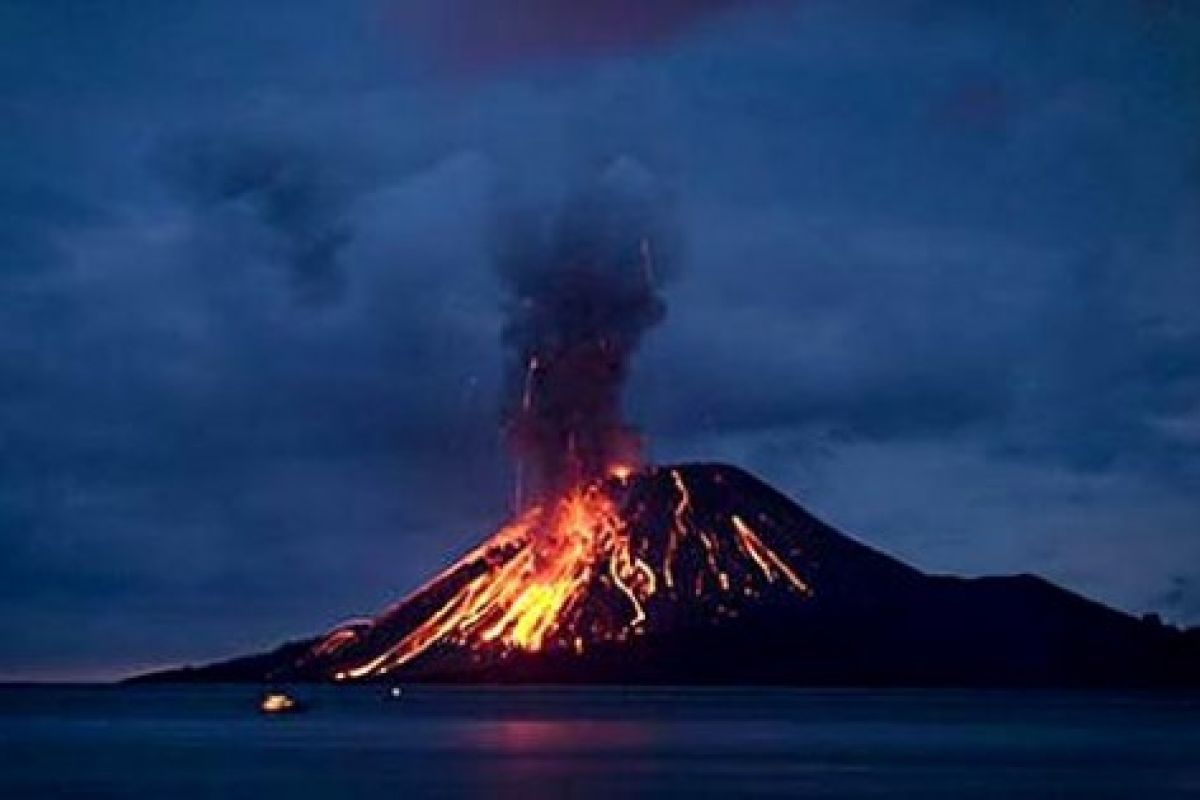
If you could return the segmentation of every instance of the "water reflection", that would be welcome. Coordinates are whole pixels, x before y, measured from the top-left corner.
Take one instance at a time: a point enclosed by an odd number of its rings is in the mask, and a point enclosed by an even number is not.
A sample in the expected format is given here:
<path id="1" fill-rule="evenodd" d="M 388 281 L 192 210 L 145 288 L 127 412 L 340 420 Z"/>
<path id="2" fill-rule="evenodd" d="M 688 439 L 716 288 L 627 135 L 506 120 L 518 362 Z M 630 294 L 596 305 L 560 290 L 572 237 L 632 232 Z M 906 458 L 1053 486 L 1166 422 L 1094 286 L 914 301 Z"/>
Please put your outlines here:
<path id="1" fill-rule="evenodd" d="M 479 722 L 460 732 L 460 743 L 468 748 L 517 755 L 605 751 L 641 749 L 653 745 L 657 738 L 654 724 L 637 721 L 583 720 L 508 720 L 493 723 Z"/>
<path id="2" fill-rule="evenodd" d="M 534 798 L 539 797 L 639 797 L 648 770 L 661 774 L 662 767 L 650 769 L 651 754 L 661 751 L 664 733 L 660 725 L 644 721 L 531 719 L 475 722 L 459 730 L 457 744 L 471 754 L 463 760 L 462 779 L 492 797 Z"/>

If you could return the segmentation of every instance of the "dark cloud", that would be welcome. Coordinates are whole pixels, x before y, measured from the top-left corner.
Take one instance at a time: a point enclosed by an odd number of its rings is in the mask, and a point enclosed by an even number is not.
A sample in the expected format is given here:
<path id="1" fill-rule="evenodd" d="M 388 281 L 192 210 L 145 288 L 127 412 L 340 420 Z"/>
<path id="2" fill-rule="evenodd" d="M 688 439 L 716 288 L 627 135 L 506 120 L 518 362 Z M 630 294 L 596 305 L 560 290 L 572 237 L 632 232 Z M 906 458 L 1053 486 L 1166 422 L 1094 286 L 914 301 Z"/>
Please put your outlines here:
<path id="1" fill-rule="evenodd" d="M 1028 377 L 1022 391 L 1022 405 L 1003 434 L 1003 447 L 1019 456 L 1057 459 L 1073 469 L 1107 470 L 1133 464 L 1156 469 L 1163 479 L 1173 475 L 1187 481 L 1196 479 L 1197 442 L 1161 434 L 1161 421 L 1191 411 L 1200 395 L 1200 328 L 1162 315 L 1172 302 L 1166 297 L 1147 297 L 1141 277 L 1131 264 L 1115 264 L 1111 256 L 1098 258 L 1091 256 L 1067 267 L 1054 290 L 1054 301 L 1039 320 L 1038 340 L 1021 352 Z"/>
<path id="2" fill-rule="evenodd" d="M 1170 587 L 1160 599 L 1160 603 L 1170 610 L 1171 616 L 1178 618 L 1193 619 L 1200 615 L 1200 576 L 1183 574 L 1172 577 L 1170 581 Z"/>
<path id="3" fill-rule="evenodd" d="M 479 71 L 557 57 L 592 56 L 635 49 L 661 42 L 698 21 L 722 11 L 771 3 L 775 0 L 578 0 L 567 3 L 550 0 L 521 0 L 499 4 L 485 0 L 423 0 L 404 2 L 390 0 L 384 5 L 397 31 L 415 45 L 426 47 L 435 59 L 454 68 Z"/>
<path id="4" fill-rule="evenodd" d="M 266 235 L 262 243 L 265 255 L 283 263 L 290 271 L 290 280 L 301 302 L 318 303 L 334 301 L 345 286 L 341 256 L 352 235 L 345 214 L 346 193 L 345 178 L 315 156 L 287 143 L 267 140 L 255 141 L 220 136 L 196 137 L 166 145 L 159 160 L 166 180 L 203 216 L 228 227 L 224 235 L 233 237 L 239 224 L 258 225 Z"/>

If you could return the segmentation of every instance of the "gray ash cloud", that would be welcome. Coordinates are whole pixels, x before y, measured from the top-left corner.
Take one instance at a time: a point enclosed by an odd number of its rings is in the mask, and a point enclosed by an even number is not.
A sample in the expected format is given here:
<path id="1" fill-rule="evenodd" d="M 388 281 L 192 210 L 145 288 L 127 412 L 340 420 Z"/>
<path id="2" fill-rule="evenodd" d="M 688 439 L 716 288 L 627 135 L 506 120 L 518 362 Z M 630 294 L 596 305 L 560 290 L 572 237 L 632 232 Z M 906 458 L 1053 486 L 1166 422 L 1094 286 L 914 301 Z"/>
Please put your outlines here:
<path id="1" fill-rule="evenodd" d="M 638 460 L 639 437 L 623 418 L 621 396 L 632 358 L 646 332 L 663 320 L 667 307 L 659 289 L 677 259 L 665 194 L 656 180 L 631 159 L 619 159 L 553 209 L 523 210 L 509 214 L 502 220 L 498 264 L 507 292 L 504 340 L 508 353 L 504 410 L 509 440 L 530 494 L 546 493 L 601 475 L 614 464 Z"/>

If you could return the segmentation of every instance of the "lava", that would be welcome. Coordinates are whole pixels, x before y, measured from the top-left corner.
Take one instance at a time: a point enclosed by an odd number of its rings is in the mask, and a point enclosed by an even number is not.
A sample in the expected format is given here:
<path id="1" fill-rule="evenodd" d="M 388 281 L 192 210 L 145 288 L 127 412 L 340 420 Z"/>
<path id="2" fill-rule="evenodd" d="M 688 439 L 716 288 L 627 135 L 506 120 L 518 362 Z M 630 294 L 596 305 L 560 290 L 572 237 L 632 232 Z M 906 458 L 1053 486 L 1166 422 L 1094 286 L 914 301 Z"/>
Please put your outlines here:
<path id="1" fill-rule="evenodd" d="M 356 622 L 333 631 L 314 648 L 313 656 L 338 665 L 333 677 L 342 680 L 377 678 L 436 653 L 466 652 L 479 661 L 504 658 L 512 654 L 553 652 L 581 656 L 597 644 L 618 642 L 666 627 L 684 602 L 696 606 L 698 598 L 724 614 L 738 595 L 755 596 L 776 583 L 802 596 L 811 592 L 808 585 L 777 551 L 736 514 L 711 526 L 702 525 L 692 516 L 689 489 L 680 471 L 650 469 L 579 486 L 554 500 L 536 503 L 373 623 Z M 664 532 L 643 501 L 631 502 L 636 490 L 654 483 L 657 477 L 668 477 L 675 496 Z M 385 646 L 358 647 L 374 634 L 389 630 L 389 622 L 431 596 L 439 599 L 420 619 L 385 637 Z M 690 592 L 677 593 L 676 579 L 683 576 Z"/>
<path id="2" fill-rule="evenodd" d="M 802 592 L 809 592 L 809 587 L 775 552 L 765 545 L 753 530 L 735 514 L 731 519 L 733 525 L 738 534 L 738 540 L 742 545 L 744 550 L 755 562 L 769 581 L 774 581 L 776 572 L 798 590 Z"/>

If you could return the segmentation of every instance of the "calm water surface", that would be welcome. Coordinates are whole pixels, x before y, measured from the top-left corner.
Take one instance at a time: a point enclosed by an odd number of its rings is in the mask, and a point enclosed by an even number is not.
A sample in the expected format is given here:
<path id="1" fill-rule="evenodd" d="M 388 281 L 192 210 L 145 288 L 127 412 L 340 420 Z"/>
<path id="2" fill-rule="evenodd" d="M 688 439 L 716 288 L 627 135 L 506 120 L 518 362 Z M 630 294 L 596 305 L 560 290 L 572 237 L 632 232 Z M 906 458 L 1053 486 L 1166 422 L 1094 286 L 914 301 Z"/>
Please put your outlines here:
<path id="1" fill-rule="evenodd" d="M 0 687 L 0 798 L 69 797 L 122 798 L 278 797 L 282 798 L 543 797 L 599 798 L 720 797 L 906 797 L 1200 798 L 1200 695 L 1133 694 L 629 689 L 579 690 L 547 689 L 471 690 L 406 688 L 400 700 L 389 700 L 381 688 L 311 688 L 297 693 L 311 703 L 307 714 L 267 719 L 255 712 L 256 690 L 244 687 Z"/>

